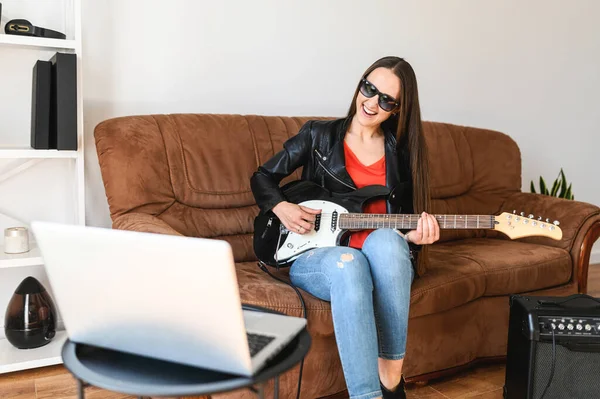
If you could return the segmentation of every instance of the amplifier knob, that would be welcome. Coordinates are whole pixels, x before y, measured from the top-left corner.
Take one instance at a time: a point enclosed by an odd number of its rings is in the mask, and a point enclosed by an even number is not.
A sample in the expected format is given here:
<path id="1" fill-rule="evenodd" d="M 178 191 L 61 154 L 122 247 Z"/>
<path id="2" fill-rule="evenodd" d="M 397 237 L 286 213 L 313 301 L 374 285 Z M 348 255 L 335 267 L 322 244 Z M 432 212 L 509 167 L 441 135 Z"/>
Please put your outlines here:
<path id="1" fill-rule="evenodd" d="M 567 328 L 569 329 L 567 330 L 573 330 L 574 328 L 573 324 L 568 324 Z"/>
<path id="2" fill-rule="evenodd" d="M 551 323 L 551 329 L 554 330 L 556 329 L 556 324 L 555 323 Z"/>
<path id="3" fill-rule="evenodd" d="M 593 328 L 592 327 L 590 324 L 586 324 L 585 326 L 585 330 L 588 331 L 589 331 Z"/>
<path id="4" fill-rule="evenodd" d="M 558 327 L 560 331 L 561 330 L 564 330 L 565 328 L 564 324 L 560 323 Z"/>
<path id="5" fill-rule="evenodd" d="M 577 324 L 576 329 L 579 331 L 581 331 L 583 328 L 584 327 L 580 324 Z"/>

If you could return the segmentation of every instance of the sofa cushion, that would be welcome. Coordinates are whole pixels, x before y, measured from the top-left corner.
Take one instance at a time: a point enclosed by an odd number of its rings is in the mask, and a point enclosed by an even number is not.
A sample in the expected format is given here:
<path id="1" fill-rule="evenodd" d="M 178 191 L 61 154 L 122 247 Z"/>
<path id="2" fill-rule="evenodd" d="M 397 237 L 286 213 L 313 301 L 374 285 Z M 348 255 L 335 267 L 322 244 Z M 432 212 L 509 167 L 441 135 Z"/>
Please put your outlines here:
<path id="1" fill-rule="evenodd" d="M 468 257 L 448 253 L 444 244 L 430 246 L 428 268 L 425 275 L 414 280 L 411 292 L 411 302 L 410 317 L 417 317 L 448 310 L 479 298 L 484 294 L 486 285 L 484 272 L 480 264 Z"/>
<path id="2" fill-rule="evenodd" d="M 411 302 L 410 317 L 417 317 L 445 311 L 485 296 L 495 296 L 534 291 L 564 284 L 570 280 L 572 267 L 569 253 L 561 249 L 514 241 L 495 239 L 476 238 L 431 245 L 430 250 L 430 264 L 427 274 L 415 280 L 411 290 Z M 246 302 L 275 309 L 291 315 L 300 316 L 302 308 L 296 294 L 289 286 L 277 281 L 258 268 L 255 262 L 237 263 L 237 272 L 242 300 Z M 302 291 L 308 311 L 313 317 L 317 317 L 326 323 L 330 323 L 329 304 Z M 289 282 L 286 268 L 278 272 L 272 270 L 277 276 Z"/>
<path id="3" fill-rule="evenodd" d="M 572 262 L 569 252 L 560 248 L 503 239 L 474 238 L 443 243 L 436 247 L 436 252 L 444 252 L 449 257 L 462 257 L 471 259 L 480 265 L 485 275 L 485 296 L 492 296 L 526 292 L 557 286 L 569 282 L 571 278 Z"/>
<path id="4" fill-rule="evenodd" d="M 426 124 L 428 149 L 430 158 L 435 161 L 430 163 L 431 171 L 431 188 L 433 198 L 439 199 L 459 196 L 468 192 L 473 183 L 473 167 L 472 150 L 465 136 L 463 127 L 458 128 L 449 124 L 437 123 L 439 124 Z M 447 165 L 454 165 L 454 168 L 448 168 Z"/>
<path id="5" fill-rule="evenodd" d="M 463 304 L 482 296 L 485 288 L 485 276 L 479 264 L 467 258 L 456 256 L 449 259 L 444 259 L 447 255 L 442 252 L 432 251 L 436 262 L 431 270 L 425 277 L 416 279 L 412 287 L 411 300 L 411 317 L 415 317 L 447 310 Z M 236 263 L 238 281 L 242 302 L 265 307 L 283 312 L 288 315 L 301 316 L 302 312 L 301 304 L 294 290 L 289 286 L 274 279 L 258 268 L 256 262 Z M 312 326 L 326 335 L 332 329 L 330 307 L 329 303 L 321 300 L 300 289 L 305 302 L 309 319 L 320 326 Z M 289 282 L 288 269 L 282 269 L 278 272 L 273 269 L 268 269 L 277 277 Z"/>
<path id="6" fill-rule="evenodd" d="M 290 286 L 276 280 L 258 267 L 256 262 L 242 262 L 236 264 L 236 271 L 241 299 L 243 303 L 266 307 L 272 309 L 282 312 L 289 315 L 298 316 L 302 316 L 302 308 L 301 303 L 296 293 Z M 330 307 L 328 303 L 301 291 L 307 308 L 307 312 L 316 312 L 329 311 Z M 289 282 L 288 269 L 282 269 L 278 272 L 272 268 L 268 269 L 277 277 Z"/>

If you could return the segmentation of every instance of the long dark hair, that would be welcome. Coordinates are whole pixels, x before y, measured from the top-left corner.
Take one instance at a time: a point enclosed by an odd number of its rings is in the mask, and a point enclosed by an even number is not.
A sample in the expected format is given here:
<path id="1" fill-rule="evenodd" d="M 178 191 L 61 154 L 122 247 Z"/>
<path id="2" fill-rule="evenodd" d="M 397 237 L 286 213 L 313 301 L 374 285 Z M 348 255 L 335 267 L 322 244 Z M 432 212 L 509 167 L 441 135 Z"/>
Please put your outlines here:
<path id="1" fill-rule="evenodd" d="M 400 106 L 389 119 L 384 122 L 384 126 L 391 126 L 395 131 L 399 157 L 402 153 L 401 146 L 407 143 L 408 147 L 410 168 L 412 173 L 413 193 L 413 208 L 416 213 L 430 212 L 430 194 L 428 154 L 423 132 L 416 75 L 410 64 L 402 58 L 391 56 L 380 59 L 373 63 L 364 73 L 361 77 L 366 77 L 374 70 L 381 67 L 389 69 L 399 78 L 401 83 Z M 356 101 L 360 86 L 360 82 L 356 88 L 347 117 L 353 117 L 356 113 Z"/>

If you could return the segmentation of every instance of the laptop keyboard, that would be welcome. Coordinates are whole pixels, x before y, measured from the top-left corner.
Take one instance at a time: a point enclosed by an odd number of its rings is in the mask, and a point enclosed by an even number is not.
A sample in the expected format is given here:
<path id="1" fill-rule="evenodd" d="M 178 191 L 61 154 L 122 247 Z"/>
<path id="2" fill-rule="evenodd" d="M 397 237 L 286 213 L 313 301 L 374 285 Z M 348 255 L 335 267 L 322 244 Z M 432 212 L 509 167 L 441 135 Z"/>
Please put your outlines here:
<path id="1" fill-rule="evenodd" d="M 272 341 L 275 339 L 271 336 L 261 335 L 257 334 L 247 333 L 247 337 L 249 345 L 251 356 L 252 357 L 256 355 L 259 352 Z"/>

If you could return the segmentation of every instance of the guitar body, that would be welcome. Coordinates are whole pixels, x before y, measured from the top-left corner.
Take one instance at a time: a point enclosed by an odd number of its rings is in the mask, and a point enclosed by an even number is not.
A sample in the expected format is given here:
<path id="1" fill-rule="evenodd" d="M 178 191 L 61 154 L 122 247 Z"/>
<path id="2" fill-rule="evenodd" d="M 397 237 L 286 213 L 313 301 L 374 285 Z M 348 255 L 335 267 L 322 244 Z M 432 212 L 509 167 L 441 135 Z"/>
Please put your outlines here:
<path id="1" fill-rule="evenodd" d="M 384 186 L 370 186 L 344 194 L 333 193 L 310 181 L 294 181 L 282 187 L 282 191 L 288 202 L 316 209 L 322 210 L 312 231 L 302 235 L 286 230 L 275 214 L 270 211 L 264 214 L 259 214 L 254 221 L 254 251 L 259 260 L 270 266 L 285 267 L 290 266 L 296 258 L 305 252 L 316 248 L 337 246 L 346 231 L 338 227 L 337 220 L 342 213 L 361 213 L 364 202 L 377 197 L 384 197 L 389 195 L 389 189 Z"/>

